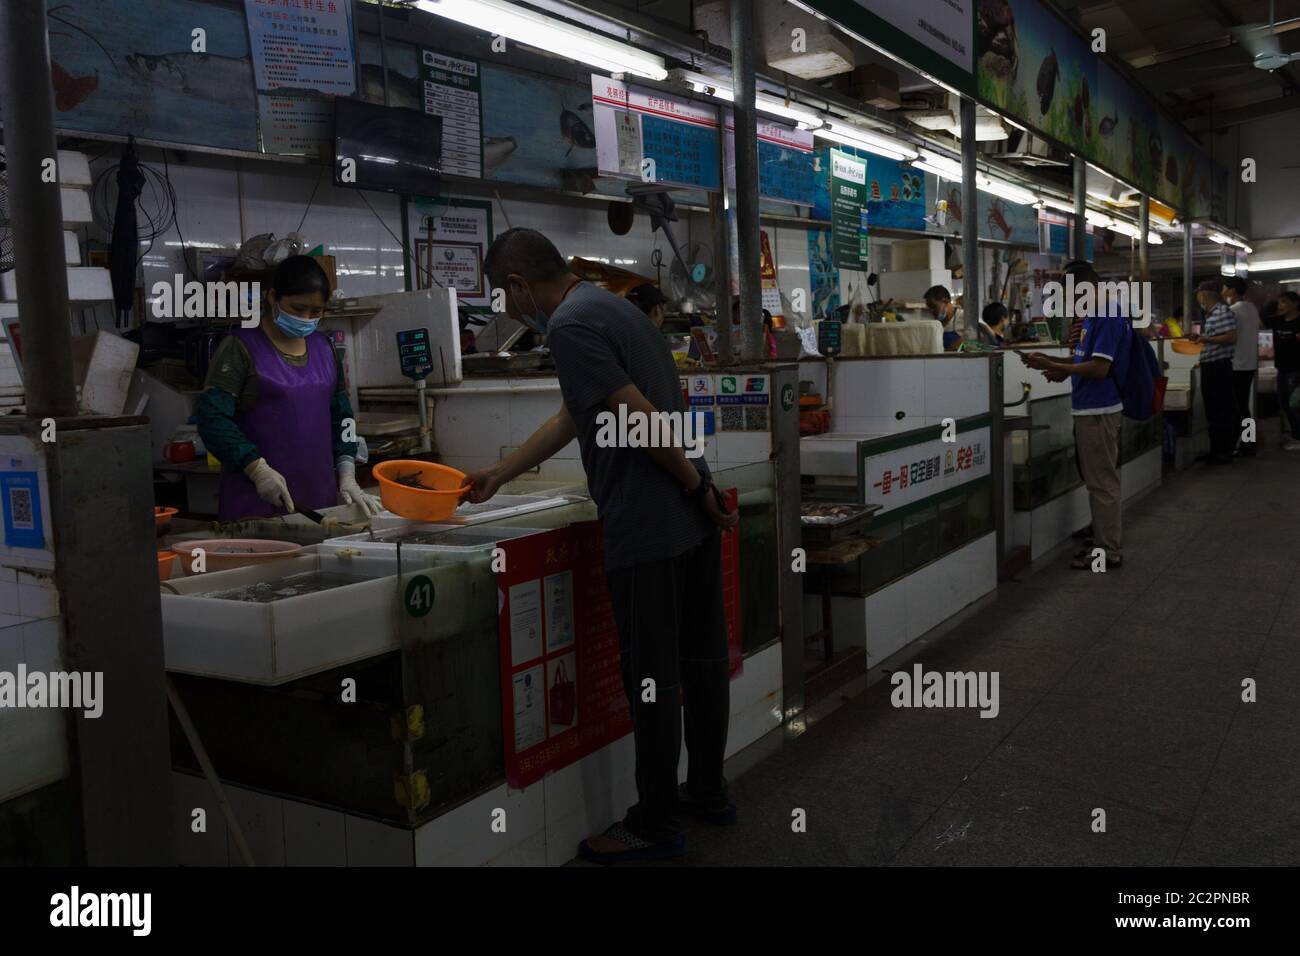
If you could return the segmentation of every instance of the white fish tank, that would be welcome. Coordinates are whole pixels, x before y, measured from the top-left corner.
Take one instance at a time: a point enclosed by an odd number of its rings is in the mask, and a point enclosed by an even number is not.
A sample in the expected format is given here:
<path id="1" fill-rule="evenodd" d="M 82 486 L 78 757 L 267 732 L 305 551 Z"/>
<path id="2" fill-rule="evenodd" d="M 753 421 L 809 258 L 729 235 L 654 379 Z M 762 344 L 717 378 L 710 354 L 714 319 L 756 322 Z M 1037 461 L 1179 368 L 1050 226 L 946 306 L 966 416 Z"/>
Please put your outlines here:
<path id="1" fill-rule="evenodd" d="M 406 587 L 419 571 L 400 576 L 395 551 L 391 555 L 342 556 L 324 552 L 303 552 L 299 556 L 272 563 L 164 581 L 161 598 L 166 669 L 188 674 L 275 685 L 399 648 L 399 615 Z"/>
<path id="2" fill-rule="evenodd" d="M 407 524 L 380 530 L 353 534 L 325 540 L 318 548 L 323 553 L 357 552 L 396 558 L 399 546 L 402 554 L 435 555 L 440 553 L 466 555 L 495 547 L 500 542 L 537 533 L 542 529 L 500 526 L 495 524 L 479 525 Z"/>

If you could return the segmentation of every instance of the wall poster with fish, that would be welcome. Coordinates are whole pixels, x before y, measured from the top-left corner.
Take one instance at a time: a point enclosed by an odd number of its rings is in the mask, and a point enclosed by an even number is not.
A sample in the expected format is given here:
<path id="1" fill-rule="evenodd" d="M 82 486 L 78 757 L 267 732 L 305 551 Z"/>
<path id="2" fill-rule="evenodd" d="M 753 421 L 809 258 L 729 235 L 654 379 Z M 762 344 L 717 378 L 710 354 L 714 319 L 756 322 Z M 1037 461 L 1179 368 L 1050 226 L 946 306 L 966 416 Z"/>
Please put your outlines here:
<path id="1" fill-rule="evenodd" d="M 1037 0 L 980 0 L 976 18 L 977 74 L 977 94 L 995 106 L 1084 155 L 1094 157 L 1098 148 L 1098 104 L 1093 102 L 1098 87 L 1097 57 L 1080 35 Z"/>
<path id="2" fill-rule="evenodd" d="M 925 174 L 909 165 L 847 146 L 836 146 L 836 150 L 867 162 L 868 169 L 866 207 L 869 229 L 881 228 L 922 231 L 926 230 L 926 197 Z M 812 219 L 831 220 L 829 147 L 817 149 L 814 169 L 817 185 L 815 200 L 812 209 Z"/>
<path id="3" fill-rule="evenodd" d="M 67 133 L 91 132 L 218 149 L 258 152 L 257 94 L 243 5 L 223 5 L 193 0 L 51 0 L 47 9 L 56 128 Z M 193 53 L 191 30 L 200 23 L 206 31 L 206 53 Z"/>
<path id="4" fill-rule="evenodd" d="M 826 319 L 840 306 L 840 275 L 834 264 L 832 252 L 832 235 L 829 228 L 807 229 L 809 268 L 812 299 L 810 314 L 813 319 Z"/>
<path id="5" fill-rule="evenodd" d="M 1099 152 L 1096 157 L 1098 164 L 1110 169 L 1128 182 L 1150 193 L 1156 193 L 1158 171 L 1163 161 L 1163 147 L 1157 123 L 1157 112 L 1148 99 L 1129 84 L 1121 74 L 1103 61 L 1099 66 L 1099 86 L 1098 95 L 1100 119 L 1098 123 Z"/>
<path id="6" fill-rule="evenodd" d="M 979 0 L 976 15 L 976 95 L 995 107 L 1191 217 L 1210 216 L 1217 207 L 1221 216 L 1226 173 L 1222 170 L 1182 127 L 1163 114 L 1146 94 L 1091 50 L 1090 42 L 1038 0 Z"/>
<path id="7" fill-rule="evenodd" d="M 1022 205 L 980 190 L 977 193 L 977 226 L 979 239 L 1011 243 L 1017 245 L 1038 248 L 1040 244 L 1039 213 L 1032 205 Z M 946 235 L 962 235 L 964 219 L 961 201 L 961 184 L 926 174 L 927 188 L 936 200 L 947 200 L 947 212 L 944 224 L 938 231 Z"/>

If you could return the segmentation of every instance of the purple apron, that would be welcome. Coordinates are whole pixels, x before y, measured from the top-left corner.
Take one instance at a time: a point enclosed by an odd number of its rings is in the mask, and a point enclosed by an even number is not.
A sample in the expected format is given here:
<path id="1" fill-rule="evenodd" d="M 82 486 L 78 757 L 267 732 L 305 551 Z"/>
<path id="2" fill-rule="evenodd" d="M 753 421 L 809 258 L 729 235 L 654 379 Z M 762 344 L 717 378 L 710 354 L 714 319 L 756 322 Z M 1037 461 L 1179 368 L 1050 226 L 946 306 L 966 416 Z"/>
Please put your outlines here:
<path id="1" fill-rule="evenodd" d="M 317 510 L 337 504 L 338 499 L 331 429 L 331 399 L 337 384 L 337 367 L 330 343 L 324 334 L 316 332 L 307 336 L 308 364 L 300 368 L 286 362 L 264 332 L 256 328 L 231 331 L 248 349 L 258 381 L 256 403 L 249 412 L 235 415 L 235 422 L 271 468 L 283 474 L 296 507 Z M 241 472 L 222 471 L 219 516 L 222 521 L 279 515 L 285 512 L 260 499 L 252 482 Z"/>

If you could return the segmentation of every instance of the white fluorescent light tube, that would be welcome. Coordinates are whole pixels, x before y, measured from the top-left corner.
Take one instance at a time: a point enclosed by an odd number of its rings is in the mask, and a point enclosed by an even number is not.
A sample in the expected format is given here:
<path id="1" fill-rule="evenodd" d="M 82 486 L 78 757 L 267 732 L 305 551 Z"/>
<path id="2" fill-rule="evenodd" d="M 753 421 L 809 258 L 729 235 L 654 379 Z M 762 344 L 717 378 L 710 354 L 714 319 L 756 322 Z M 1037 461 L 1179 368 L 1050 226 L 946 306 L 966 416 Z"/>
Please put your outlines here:
<path id="1" fill-rule="evenodd" d="M 1045 207 L 1052 208 L 1070 214 L 1074 214 L 1074 205 L 1071 203 L 1067 203 L 1053 197 L 1041 196 L 1038 201 Z"/>
<path id="2" fill-rule="evenodd" d="M 812 130 L 815 136 L 857 147 L 899 161 L 915 160 L 918 153 L 903 141 L 866 131 L 848 124 L 832 122 L 823 127 Z"/>
<path id="3" fill-rule="evenodd" d="M 757 93 L 755 106 L 758 111 L 783 118 L 812 127 L 821 126 L 824 121 L 824 117 L 812 110 L 790 105 L 780 99 L 764 93 Z M 721 81 L 707 76 L 686 71 L 676 71 L 676 75 L 691 86 L 695 92 L 705 94 L 726 102 L 734 103 L 734 94 L 732 89 Z"/>
<path id="4" fill-rule="evenodd" d="M 1011 183 L 991 177 L 977 177 L 977 187 L 989 193 L 1021 205 L 1031 205 L 1037 200 L 1037 196 L 1031 191 Z"/>
<path id="5" fill-rule="evenodd" d="M 1164 240 L 1159 233 L 1152 230 L 1153 231 L 1148 231 L 1148 244 L 1163 244 Z"/>
<path id="6" fill-rule="evenodd" d="M 763 94 L 757 94 L 755 107 L 758 111 L 784 118 L 811 127 L 821 126 L 825 118 L 813 111 L 790 105 L 779 99 Z"/>
<path id="7" fill-rule="evenodd" d="M 955 182 L 962 182 L 962 175 L 960 169 L 954 170 L 945 167 L 941 168 L 921 160 L 913 160 L 912 166 L 937 176 L 943 179 Z"/>
<path id="8" fill-rule="evenodd" d="M 1090 209 L 1085 211 L 1085 218 L 1087 222 L 1094 225 L 1108 228 L 1112 226 L 1114 222 L 1110 217 Z"/>
<path id="9" fill-rule="evenodd" d="M 571 58 L 612 73 L 626 73 L 663 81 L 668 75 L 663 59 L 657 55 L 501 0 L 418 0 L 414 5 L 418 9 L 552 53 Z"/>
<path id="10" fill-rule="evenodd" d="M 1209 240 L 1221 245 L 1224 244 L 1232 244 L 1229 238 L 1219 233 L 1211 231 L 1206 236 Z"/>
<path id="11" fill-rule="evenodd" d="M 1251 272 L 1266 271 L 1277 271 L 1291 269 L 1300 268 L 1300 259 L 1278 259 L 1280 260 L 1252 261 L 1248 263 L 1248 268 Z"/>

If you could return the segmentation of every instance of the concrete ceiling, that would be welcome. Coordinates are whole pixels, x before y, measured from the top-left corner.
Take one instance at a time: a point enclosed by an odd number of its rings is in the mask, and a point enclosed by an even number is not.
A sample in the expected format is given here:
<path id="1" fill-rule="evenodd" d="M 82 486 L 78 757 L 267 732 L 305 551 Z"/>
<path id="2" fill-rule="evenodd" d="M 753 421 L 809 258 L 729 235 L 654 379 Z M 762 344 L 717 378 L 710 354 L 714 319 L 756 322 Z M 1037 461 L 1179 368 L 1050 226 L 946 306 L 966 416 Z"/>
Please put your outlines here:
<path id="1" fill-rule="evenodd" d="M 1052 0 L 1054 7 L 1088 32 L 1100 27 L 1106 31 L 1107 51 L 1128 65 L 1136 79 L 1193 132 L 1209 131 L 1300 109 L 1300 60 L 1270 73 L 1253 67 L 1251 55 L 1232 32 L 1234 27 L 1269 23 L 1269 0 Z M 1300 52 L 1300 0 L 1275 0 L 1275 31 L 1282 52 Z"/>

